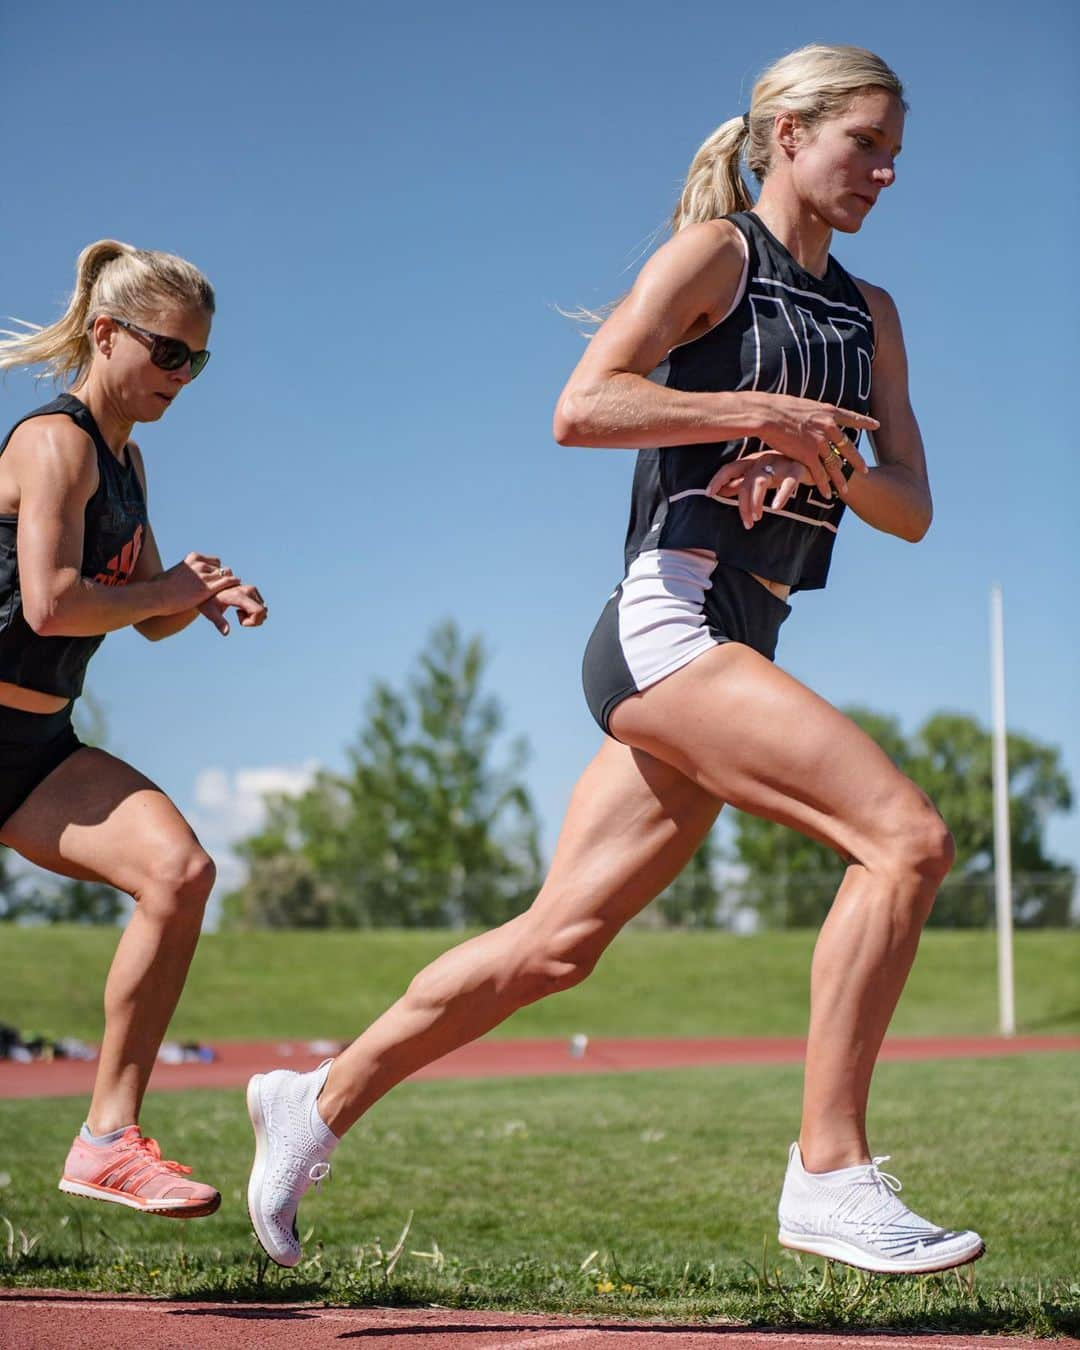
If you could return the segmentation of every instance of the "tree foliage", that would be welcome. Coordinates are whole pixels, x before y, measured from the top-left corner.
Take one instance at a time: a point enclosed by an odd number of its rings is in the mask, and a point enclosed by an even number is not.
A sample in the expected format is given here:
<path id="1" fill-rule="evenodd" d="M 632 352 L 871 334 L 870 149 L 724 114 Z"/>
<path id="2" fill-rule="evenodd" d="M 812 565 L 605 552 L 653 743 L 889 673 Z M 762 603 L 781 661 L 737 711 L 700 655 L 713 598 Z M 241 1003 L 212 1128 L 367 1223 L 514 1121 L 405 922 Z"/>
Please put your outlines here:
<path id="1" fill-rule="evenodd" d="M 901 770 L 931 797 L 955 837 L 957 853 L 953 871 L 940 892 L 929 921 L 932 926 L 983 927 L 993 915 L 993 812 L 991 735 L 969 716 L 944 712 L 934 714 L 910 737 L 905 737 L 896 719 L 858 707 L 843 710 L 880 745 Z M 1073 796 L 1057 749 L 1016 733 L 1007 736 L 1012 867 L 1015 873 L 1014 918 L 1023 926 L 1061 925 L 1068 922 L 1073 880 L 1071 870 L 1045 854 L 1045 828 L 1050 815 L 1071 809 Z M 817 926 L 823 920 L 846 866 L 836 853 L 784 827 L 737 812 L 735 854 L 748 871 L 741 900 L 769 927 Z"/>
<path id="2" fill-rule="evenodd" d="M 721 926 L 722 918 L 723 893 L 717 884 L 716 867 L 720 857 L 720 847 L 715 833 L 710 832 L 682 871 L 665 891 L 655 900 L 655 908 L 667 925 L 682 928 L 713 928 Z"/>
<path id="3" fill-rule="evenodd" d="M 270 798 L 266 825 L 237 850 L 249 865 L 248 881 L 224 902 L 227 923 L 266 926 L 425 927 L 496 924 L 521 911 L 531 900 L 540 880 L 538 829 L 532 803 L 520 776 L 528 755 L 523 741 L 512 742 L 501 764 L 494 762 L 503 721 L 498 701 L 481 690 L 486 654 L 479 638 L 464 639 L 454 624 L 447 621 L 432 632 L 403 691 L 379 681 L 374 685 L 344 773 L 321 772 L 308 790 L 296 797 Z"/>

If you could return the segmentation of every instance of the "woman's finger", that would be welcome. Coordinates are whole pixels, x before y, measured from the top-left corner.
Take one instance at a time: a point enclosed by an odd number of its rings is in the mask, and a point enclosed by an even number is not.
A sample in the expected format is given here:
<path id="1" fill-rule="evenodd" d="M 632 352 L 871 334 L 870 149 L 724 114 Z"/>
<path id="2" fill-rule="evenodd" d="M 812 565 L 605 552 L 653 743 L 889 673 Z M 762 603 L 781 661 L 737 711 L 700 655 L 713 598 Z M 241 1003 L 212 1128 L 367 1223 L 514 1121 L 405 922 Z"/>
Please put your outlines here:
<path id="1" fill-rule="evenodd" d="M 739 484 L 736 502 L 741 522 L 746 529 L 752 528 L 753 522 L 753 502 L 752 498 L 753 478 L 751 474 L 746 474 Z"/>
<path id="2" fill-rule="evenodd" d="M 232 574 L 226 571 L 218 570 L 216 574 L 209 575 L 202 578 L 204 585 L 215 595 L 238 585 L 238 579 Z"/>
<path id="3" fill-rule="evenodd" d="M 798 476 L 790 474 L 782 478 L 776 490 L 772 504 L 774 510 L 781 510 L 789 502 L 796 492 L 799 485 L 799 480 Z"/>
<path id="4" fill-rule="evenodd" d="M 747 465 L 745 461 L 735 460 L 724 465 L 715 473 L 710 481 L 706 490 L 708 495 L 713 496 L 725 495 L 724 489 L 742 477 L 747 471 Z"/>
<path id="5" fill-rule="evenodd" d="M 752 491 L 753 517 L 755 523 L 761 519 L 763 514 L 766 493 L 775 486 L 775 471 L 772 464 L 764 464 L 755 478 Z"/>
<path id="6" fill-rule="evenodd" d="M 834 417 L 839 434 L 833 439 L 838 446 L 844 459 L 853 466 L 855 470 L 864 474 L 869 472 L 867 464 L 853 441 L 841 430 L 845 425 L 868 430 L 876 430 L 879 425 L 878 420 L 858 414 L 849 413 L 842 409 L 837 409 Z"/>
<path id="7" fill-rule="evenodd" d="M 210 602 L 200 607 L 200 611 L 217 629 L 224 636 L 228 635 L 229 625 L 223 609 L 214 602 Z"/>
<path id="8" fill-rule="evenodd" d="M 832 487 L 843 496 L 847 494 L 847 484 L 843 472 L 845 461 L 842 444 L 847 439 L 840 434 L 840 440 L 830 440 L 826 442 L 826 451 L 823 457 L 822 461 Z"/>
<path id="9" fill-rule="evenodd" d="M 860 413 L 837 407 L 832 411 L 838 425 L 851 427 L 856 429 L 872 431 L 879 429 L 880 425 L 879 420 L 867 414 Z"/>
<path id="10" fill-rule="evenodd" d="M 823 451 L 819 450 L 812 457 L 801 461 L 811 474 L 818 492 L 827 499 L 831 499 L 830 479 L 825 467 Z"/>

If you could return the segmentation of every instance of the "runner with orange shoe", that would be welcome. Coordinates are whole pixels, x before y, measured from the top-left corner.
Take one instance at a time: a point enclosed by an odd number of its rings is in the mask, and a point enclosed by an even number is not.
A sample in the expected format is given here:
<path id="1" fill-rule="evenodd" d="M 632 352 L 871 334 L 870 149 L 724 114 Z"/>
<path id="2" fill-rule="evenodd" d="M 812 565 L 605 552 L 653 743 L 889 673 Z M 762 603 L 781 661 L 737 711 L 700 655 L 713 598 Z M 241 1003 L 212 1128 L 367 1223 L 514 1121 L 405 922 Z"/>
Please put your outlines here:
<path id="1" fill-rule="evenodd" d="M 0 369 L 43 363 L 48 374 L 70 381 L 70 390 L 20 419 L 0 448 L 0 841 L 37 865 L 68 877 L 104 882 L 130 894 L 137 903 L 114 956 L 104 993 L 105 1027 L 88 1116 L 69 1153 L 59 1187 L 65 1192 L 179 1219 L 214 1213 L 221 1198 L 215 1187 L 188 1179 L 192 1169 L 162 1157 L 157 1141 L 143 1136 L 136 1122 L 155 1058 L 185 981 L 215 874 L 213 863 L 170 798 L 138 771 L 101 749 L 82 746 L 72 727 L 72 707 L 82 690 L 87 663 L 107 633 L 131 625 L 153 642 L 177 634 L 202 614 L 225 636 L 231 607 L 242 627 L 258 627 L 268 616 L 263 598 L 214 556 L 196 552 L 164 570 L 147 512 L 144 458 L 130 436 L 134 423 L 156 422 L 206 364 L 215 293 L 201 272 L 181 258 L 104 239 L 85 248 L 78 259 L 75 290 L 64 316 L 48 327 L 6 334 L 0 342 Z"/>

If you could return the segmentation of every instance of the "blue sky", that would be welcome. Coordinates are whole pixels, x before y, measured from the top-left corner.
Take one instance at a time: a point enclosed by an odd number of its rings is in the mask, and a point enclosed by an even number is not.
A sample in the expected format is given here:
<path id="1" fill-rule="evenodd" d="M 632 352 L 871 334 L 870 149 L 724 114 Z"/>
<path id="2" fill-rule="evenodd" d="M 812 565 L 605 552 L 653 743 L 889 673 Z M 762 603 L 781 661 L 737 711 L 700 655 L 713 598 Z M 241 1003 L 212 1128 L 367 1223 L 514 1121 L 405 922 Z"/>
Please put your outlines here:
<path id="1" fill-rule="evenodd" d="M 620 293 L 676 197 L 694 149 L 719 122 L 745 109 L 755 74 L 782 52 L 812 40 L 852 42 L 878 50 L 905 79 L 911 106 L 898 178 L 859 236 L 835 241 L 847 267 L 892 291 L 902 314 L 938 513 L 931 534 L 914 548 L 847 518 L 826 592 L 797 596 L 779 662 L 835 703 L 859 702 L 899 716 L 907 729 L 941 707 L 989 719 L 988 588 L 1004 583 L 1010 725 L 1059 746 L 1080 789 L 1075 595 L 1077 439 L 1071 401 L 1078 362 L 1075 270 L 1078 21 L 1072 5 L 796 3 L 749 6 L 626 3 L 264 4 L 6 6 L 0 17 L 0 71 L 7 109 L 1 313 L 46 323 L 60 311 L 79 248 L 102 235 L 181 253 L 202 266 L 219 290 L 210 367 L 160 424 L 143 430 L 154 529 L 169 564 L 191 549 L 218 553 L 271 600 L 271 623 L 221 640 L 207 623 L 161 645 L 117 633 L 94 659 L 89 685 L 107 709 L 111 746 L 167 788 L 216 851 L 255 817 L 252 794 L 313 764 L 340 765 L 372 680 L 402 676 L 434 623 L 447 615 L 486 638 L 509 727 L 534 746 L 529 778 L 551 846 L 570 787 L 599 740 L 580 693 L 580 652 L 619 574 L 633 455 L 555 446 L 550 412 L 582 342 L 555 306 L 594 305 Z M 0 385 L 0 418 L 6 426 L 37 400 L 32 379 L 17 372 Z M 1077 813 L 1050 827 L 1052 851 L 1080 865 Z"/>

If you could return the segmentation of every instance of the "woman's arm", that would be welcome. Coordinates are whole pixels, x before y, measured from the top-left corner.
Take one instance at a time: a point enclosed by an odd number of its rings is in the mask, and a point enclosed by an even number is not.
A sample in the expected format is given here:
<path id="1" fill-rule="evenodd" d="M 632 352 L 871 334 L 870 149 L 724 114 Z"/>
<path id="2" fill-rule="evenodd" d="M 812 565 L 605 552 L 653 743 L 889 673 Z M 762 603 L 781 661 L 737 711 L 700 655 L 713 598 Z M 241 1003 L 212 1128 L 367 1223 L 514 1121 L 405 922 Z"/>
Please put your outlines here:
<path id="1" fill-rule="evenodd" d="M 221 569 L 230 579 L 229 584 L 196 606 L 174 614 L 160 614 L 137 622 L 133 625 L 147 640 L 158 641 L 184 630 L 201 614 L 211 622 L 224 637 L 229 634 L 230 626 L 225 616 L 226 609 L 232 607 L 236 609 L 242 627 L 258 626 L 265 621 L 267 609 L 255 587 L 242 584 L 227 567 Z M 148 521 L 141 552 L 131 576 L 134 582 L 149 581 L 163 574 L 163 565 L 153 531 Z M 145 467 L 138 446 L 129 441 L 129 451 L 143 490 L 144 500 L 148 501 Z M 220 559 L 210 557 L 208 561 L 221 568 Z"/>
<path id="2" fill-rule="evenodd" d="M 157 641 L 180 632 L 191 624 L 200 614 L 196 606 L 177 613 L 171 614 L 158 614 L 136 621 L 133 625 L 141 635 L 152 641 Z M 142 548 L 128 585 L 136 585 L 142 582 L 150 582 L 163 574 L 163 566 L 152 528 L 148 522 L 143 538 Z"/>
<path id="3" fill-rule="evenodd" d="M 178 613 L 236 582 L 232 576 L 216 577 L 213 561 L 194 553 L 160 578 L 118 586 L 105 586 L 81 575 L 85 507 L 98 485 L 97 459 L 92 440 L 65 416 L 36 418 L 20 427 L 7 448 L 19 486 L 17 549 L 23 612 L 30 627 L 41 636 L 98 636 L 158 615 Z"/>
<path id="4" fill-rule="evenodd" d="M 867 476 L 850 480 L 847 503 L 860 517 L 875 528 L 915 543 L 929 530 L 933 511 L 922 437 L 909 399 L 908 366 L 899 315 L 890 294 L 880 288 L 861 281 L 857 282 L 870 307 L 875 327 L 875 354 L 872 369 L 871 410 L 880 424 L 872 439 L 878 463 Z"/>
<path id="5" fill-rule="evenodd" d="M 673 347 L 702 335 L 725 315 L 735 298 L 745 256 L 737 228 L 726 220 L 694 224 L 676 234 L 645 264 L 630 293 L 597 332 L 558 400 L 554 421 L 554 438 L 561 444 L 630 448 L 709 443 L 753 436 L 807 466 L 820 490 L 829 495 L 829 481 L 846 496 L 847 486 L 828 444 L 839 441 L 842 427 L 875 429 L 876 419 L 811 400 L 751 391 L 725 392 L 688 392 L 661 387 L 646 378 Z M 849 460 L 863 473 L 867 466 L 852 447 Z"/>

